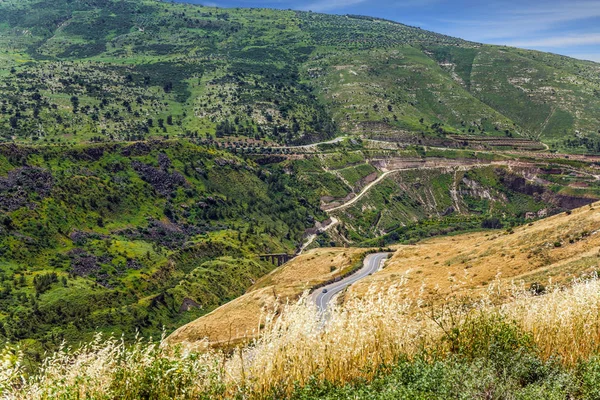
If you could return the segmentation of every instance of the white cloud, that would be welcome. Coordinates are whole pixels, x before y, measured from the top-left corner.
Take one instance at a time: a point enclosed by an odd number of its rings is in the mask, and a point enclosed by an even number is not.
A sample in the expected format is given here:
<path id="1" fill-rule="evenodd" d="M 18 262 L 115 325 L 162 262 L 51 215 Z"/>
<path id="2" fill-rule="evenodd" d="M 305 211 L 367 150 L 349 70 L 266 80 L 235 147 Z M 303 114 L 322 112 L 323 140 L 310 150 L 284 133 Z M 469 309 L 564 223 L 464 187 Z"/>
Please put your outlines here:
<path id="1" fill-rule="evenodd" d="M 479 42 L 540 50 L 563 54 L 582 59 L 600 61 L 600 33 L 597 22 L 600 18 L 600 0 L 549 0 L 536 2 L 524 0 L 502 0 L 493 3 L 484 1 L 473 5 L 471 9 L 467 10 L 468 17 L 461 19 L 438 19 L 440 30 L 433 23 L 428 28 L 441 31 L 445 34 Z"/>
<path id="2" fill-rule="evenodd" d="M 301 7 L 304 10 L 310 10 L 318 12 L 324 12 L 336 10 L 342 10 L 348 7 L 357 5 L 365 2 L 368 0 L 320 0 Z M 385 4 L 386 7 L 402 8 L 409 7 L 425 7 L 439 2 L 443 0 L 400 0 L 389 4 Z"/>
<path id="3" fill-rule="evenodd" d="M 561 1 L 550 1 L 535 7 L 522 7 L 513 0 L 492 6 L 485 2 L 481 3 L 485 6 L 482 18 L 478 19 L 450 20 L 446 19 L 440 21 L 453 26 L 448 29 L 450 34 L 472 40 L 486 41 L 493 40 L 497 42 L 503 39 L 510 39 L 537 36 L 544 32 L 551 30 L 561 25 L 587 19 L 600 17 L 600 1 L 572 1 L 568 3 Z"/>
<path id="4" fill-rule="evenodd" d="M 557 36 L 535 39 L 529 39 L 505 42 L 506 45 L 518 47 L 552 47 L 575 46 L 600 44 L 600 33 L 593 33 L 589 34 L 569 35 Z"/>

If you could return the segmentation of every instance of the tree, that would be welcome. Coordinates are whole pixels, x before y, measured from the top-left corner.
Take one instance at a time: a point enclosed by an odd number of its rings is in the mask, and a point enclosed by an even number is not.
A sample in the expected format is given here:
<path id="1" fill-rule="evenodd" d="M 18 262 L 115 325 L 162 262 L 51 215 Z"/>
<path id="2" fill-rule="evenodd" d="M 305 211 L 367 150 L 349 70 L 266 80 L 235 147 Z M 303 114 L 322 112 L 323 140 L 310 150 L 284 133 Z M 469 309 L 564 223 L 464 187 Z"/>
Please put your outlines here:
<path id="1" fill-rule="evenodd" d="M 35 276 L 33 280 L 34 285 L 37 295 L 41 294 L 48 290 L 52 284 L 58 281 L 57 273 L 52 273 L 44 274 Z"/>
<path id="2" fill-rule="evenodd" d="M 76 96 L 72 96 L 70 99 L 73 109 L 73 113 L 77 113 L 79 106 L 79 98 Z"/>

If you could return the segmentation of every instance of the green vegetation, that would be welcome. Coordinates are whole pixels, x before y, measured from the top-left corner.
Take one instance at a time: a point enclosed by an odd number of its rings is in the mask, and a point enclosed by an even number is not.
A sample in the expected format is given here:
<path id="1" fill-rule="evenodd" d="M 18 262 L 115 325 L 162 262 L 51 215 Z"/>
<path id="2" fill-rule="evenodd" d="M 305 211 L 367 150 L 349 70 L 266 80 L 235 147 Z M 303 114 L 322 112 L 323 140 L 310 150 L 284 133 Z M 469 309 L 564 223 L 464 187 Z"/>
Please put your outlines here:
<path id="1" fill-rule="evenodd" d="M 350 398 L 357 399 L 436 399 L 511 398 L 527 400 L 572 398 L 595 399 L 598 393 L 597 372 L 600 365 L 595 358 L 572 369 L 564 368 L 556 360 L 543 361 L 530 337 L 509 321 L 495 321 L 494 325 L 472 327 L 478 329 L 488 329 L 486 336 L 482 331 L 471 337 L 472 343 L 462 343 L 451 357 L 432 356 L 426 351 L 411 360 L 405 359 L 384 369 L 370 382 L 359 381 L 341 386 L 326 382 L 312 381 L 305 387 L 298 389 L 288 398 L 302 400 L 314 399 L 339 400 Z"/>
<path id="2" fill-rule="evenodd" d="M 512 226 L 524 223 L 528 215 L 537 218 L 537 213 L 548 215 L 571 208 L 571 202 L 584 201 L 587 196 L 592 197 L 598 186 L 597 182 L 589 180 L 589 186 L 579 193 L 571 191 L 561 183 L 560 187 L 538 185 L 528 182 L 524 178 L 505 169 L 493 166 L 482 166 L 463 171 L 450 171 L 442 169 L 407 170 L 394 173 L 369 191 L 366 195 L 350 207 L 335 214 L 345 223 L 342 230 L 348 238 L 366 245 L 385 245 L 398 242 L 414 242 L 428 237 L 481 229 L 484 221 L 492 217 L 502 219 L 495 227 Z"/>
<path id="3" fill-rule="evenodd" d="M 267 324 L 265 338 L 226 354 L 217 351 L 185 352 L 179 347 L 160 346 L 139 340 L 129 347 L 114 338 L 104 340 L 100 337 L 77 352 L 63 350 L 50 357 L 39 372 L 28 375 L 18 361 L 21 356 L 8 347 L 2 354 L 5 361 L 0 380 L 0 393 L 16 398 L 43 399 L 55 396 L 66 399 L 82 398 L 222 399 L 228 398 L 263 399 L 440 399 L 505 398 L 528 399 L 596 399 L 600 390 L 598 380 L 600 365 L 597 343 L 598 332 L 591 329 L 598 327 L 598 280 L 592 280 L 541 292 L 537 286 L 526 292 L 514 292 L 510 302 L 496 305 L 490 292 L 483 302 L 454 296 L 437 305 L 418 302 L 421 319 L 416 320 L 396 298 L 400 292 L 392 292 L 350 304 L 343 310 L 332 310 L 330 329 L 322 330 L 322 321 L 314 317 L 314 310 L 305 304 L 287 305 L 278 311 L 283 321 Z M 309 360 L 329 360 L 327 370 Z M 546 321 L 563 323 L 550 330 Z M 387 311 L 399 312 L 393 319 Z"/>
<path id="4" fill-rule="evenodd" d="M 44 348 L 49 349 L 65 340 L 71 344 L 90 337 L 99 329 L 108 332 L 124 333 L 129 340 L 138 332 L 158 338 L 164 327 L 171 330 L 242 294 L 253 282 L 275 266 L 258 260 L 257 253 L 293 252 L 299 244 L 304 231 L 325 215 L 315 205 L 318 199 L 298 181 L 277 166 L 263 167 L 214 149 L 181 142 L 150 142 L 127 145 L 97 145 L 39 148 L 1 147 L 0 165 L 6 176 L 0 176 L 0 314 L 2 340 L 14 343 L 25 340 L 38 361 Z"/>
<path id="5" fill-rule="evenodd" d="M 537 181 L 525 180 L 526 172 L 497 166 L 458 168 L 473 163 L 517 158 L 482 148 L 544 150 L 543 141 L 554 151 L 597 152 L 600 147 L 600 65 L 526 50 L 476 44 L 380 19 L 352 15 L 336 16 L 307 12 L 260 9 L 229 9 L 147 0 L 5 0 L 0 4 L 0 342 L 19 344 L 30 371 L 38 367 L 45 352 L 90 341 L 97 332 L 121 335 L 128 344 L 138 335 L 156 338 L 240 295 L 275 266 L 259 259 L 258 254 L 295 253 L 308 230 L 329 217 L 323 209 L 345 203 L 404 157 L 418 167 L 429 159 L 450 166 L 391 173 L 351 206 L 333 213 L 342 223 L 331 232 L 319 235 L 313 245 L 412 243 L 423 238 L 469 230 L 509 228 L 530 219 L 573 208 L 600 198 L 600 186 L 584 161 L 564 159 L 533 166 Z M 465 361 L 458 358 L 401 363 L 376 382 L 353 387 L 387 386 L 390 378 L 404 382 L 409 373 L 421 389 L 419 375 L 455 370 L 469 374 L 479 363 L 477 356 Z M 343 397 L 346 389 L 319 382 L 297 392 L 299 397 L 319 394 Z M 177 366 L 156 357 L 156 371 Z M 165 391 L 165 397 L 178 397 L 182 383 Z M 317 146 L 301 146 L 342 136 L 349 137 Z M 443 377 L 434 382 L 441 391 L 447 383 Z M 124 379 L 127 371 L 119 370 L 115 379 Z M 491 374 L 497 367 L 482 365 Z"/>
<path id="6" fill-rule="evenodd" d="M 47 143 L 93 141 L 133 141 L 161 137 L 180 137 L 265 140 L 282 143 L 305 143 L 330 138 L 341 133 L 354 133 L 418 144 L 457 144 L 450 134 L 541 140 L 558 149 L 596 150 L 599 134 L 600 83 L 597 64 L 539 52 L 477 44 L 380 19 L 357 16 L 336 16 L 307 12 L 254 9 L 228 9 L 146 0 L 103 1 L 65 0 L 4 1 L 0 6 L 0 95 L 0 140 L 8 142 Z"/>

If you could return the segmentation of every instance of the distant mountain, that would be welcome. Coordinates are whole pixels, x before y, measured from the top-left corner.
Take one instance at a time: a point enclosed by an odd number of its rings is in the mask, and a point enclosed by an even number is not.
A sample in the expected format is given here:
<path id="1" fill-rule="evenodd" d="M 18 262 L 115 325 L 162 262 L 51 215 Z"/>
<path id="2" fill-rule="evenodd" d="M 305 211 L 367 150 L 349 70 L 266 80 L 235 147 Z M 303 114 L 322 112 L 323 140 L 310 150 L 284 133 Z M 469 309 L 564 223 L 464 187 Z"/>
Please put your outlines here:
<path id="1" fill-rule="evenodd" d="M 539 140 L 561 150 L 596 151 L 600 150 L 600 65 L 547 53 L 473 43 L 381 19 L 354 15 L 336 16 L 308 12 L 255 9 L 225 9 L 147 0 L 26 0 L 0 2 L 0 107 L 0 134 L 3 141 L 59 141 L 132 140 L 160 136 L 244 136 L 286 143 L 306 143 L 348 132 L 417 143 L 436 145 L 451 135 L 504 136 Z"/>

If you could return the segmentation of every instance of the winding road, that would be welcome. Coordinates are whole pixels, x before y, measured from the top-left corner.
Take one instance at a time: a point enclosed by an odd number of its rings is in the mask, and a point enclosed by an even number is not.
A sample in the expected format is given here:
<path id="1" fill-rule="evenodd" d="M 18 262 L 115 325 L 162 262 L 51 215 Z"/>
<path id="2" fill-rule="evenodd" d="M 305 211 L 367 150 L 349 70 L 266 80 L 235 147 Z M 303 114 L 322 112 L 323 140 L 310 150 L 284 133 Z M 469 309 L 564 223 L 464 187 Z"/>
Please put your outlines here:
<path id="1" fill-rule="evenodd" d="M 341 205 L 325 210 L 327 213 L 335 211 L 346 208 L 353 204 L 361 198 L 374 186 L 391 174 L 400 171 L 400 169 L 396 170 L 386 171 L 375 180 L 363 188 L 360 193 L 351 199 L 347 202 Z"/>
<path id="2" fill-rule="evenodd" d="M 305 249 L 313 243 L 317 236 L 317 234 L 311 234 L 311 235 L 307 237 L 305 242 L 302 246 L 298 252 L 298 255 L 302 254 Z M 330 217 L 331 222 L 328 225 L 324 227 L 319 228 L 318 233 L 326 232 L 328 230 L 339 223 L 338 219 L 334 217 Z"/>
<path id="3" fill-rule="evenodd" d="M 368 276 L 373 273 L 377 272 L 381 267 L 384 260 L 388 257 L 389 253 L 375 253 L 367 256 L 364 261 L 362 268 L 353 274 L 337 282 L 332 283 L 316 290 L 312 296 L 320 313 L 324 313 L 334 297 L 347 287 Z"/>

